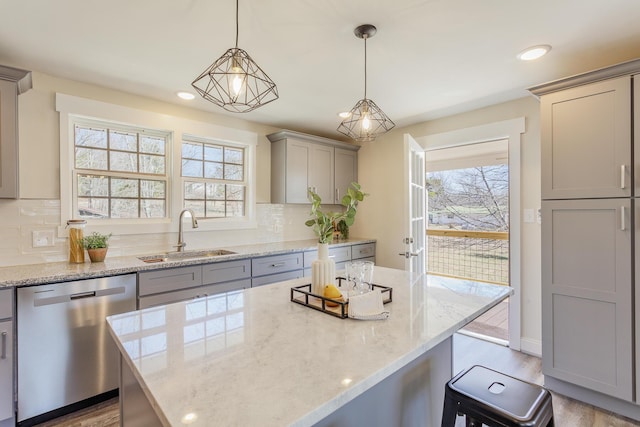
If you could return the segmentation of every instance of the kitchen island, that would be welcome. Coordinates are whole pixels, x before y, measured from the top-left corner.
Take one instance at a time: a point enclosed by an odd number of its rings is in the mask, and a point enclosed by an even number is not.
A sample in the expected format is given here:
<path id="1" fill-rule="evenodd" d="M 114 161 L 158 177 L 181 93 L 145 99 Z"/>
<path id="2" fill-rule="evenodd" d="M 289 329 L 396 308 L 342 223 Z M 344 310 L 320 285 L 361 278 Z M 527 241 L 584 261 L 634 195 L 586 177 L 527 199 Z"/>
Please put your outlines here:
<path id="1" fill-rule="evenodd" d="M 369 426 L 408 425 L 439 426 L 446 380 L 452 377 L 452 334 L 511 294 L 509 287 L 433 276 L 420 276 L 399 270 L 375 267 L 374 283 L 393 287 L 393 301 L 385 306 L 391 312 L 388 320 L 368 321 L 336 318 L 290 301 L 290 288 L 307 282 L 300 279 L 112 316 L 107 319 L 111 333 L 121 353 L 121 416 L 126 427 L 158 425 L 171 426 L 257 426 L 312 425 Z"/>

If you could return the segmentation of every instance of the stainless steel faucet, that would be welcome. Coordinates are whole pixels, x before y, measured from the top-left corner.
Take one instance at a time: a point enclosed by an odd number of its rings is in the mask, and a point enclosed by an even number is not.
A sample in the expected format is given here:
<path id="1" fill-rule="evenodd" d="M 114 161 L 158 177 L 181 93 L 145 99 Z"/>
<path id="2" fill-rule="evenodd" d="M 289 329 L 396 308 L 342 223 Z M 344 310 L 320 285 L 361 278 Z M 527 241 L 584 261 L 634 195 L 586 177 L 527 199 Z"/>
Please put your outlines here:
<path id="1" fill-rule="evenodd" d="M 179 218 L 179 225 L 178 238 L 177 251 L 181 253 L 183 249 L 186 245 L 186 242 L 184 242 L 183 235 L 183 229 L 182 225 L 183 219 L 184 214 L 188 212 L 191 216 L 192 224 L 192 228 L 198 228 L 198 224 L 195 213 L 190 209 L 185 209 L 181 211 Z"/>

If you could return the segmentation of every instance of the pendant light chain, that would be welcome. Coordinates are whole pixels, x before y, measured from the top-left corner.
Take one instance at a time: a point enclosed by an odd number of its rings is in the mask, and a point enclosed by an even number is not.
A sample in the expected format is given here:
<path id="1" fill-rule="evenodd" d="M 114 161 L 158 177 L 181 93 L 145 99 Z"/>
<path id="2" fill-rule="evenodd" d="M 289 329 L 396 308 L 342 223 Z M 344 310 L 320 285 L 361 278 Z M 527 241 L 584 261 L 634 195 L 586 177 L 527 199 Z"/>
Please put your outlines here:
<path id="1" fill-rule="evenodd" d="M 239 0 L 236 0 L 236 41 L 235 46 L 236 50 L 238 48 L 239 30 Z"/>
<path id="2" fill-rule="evenodd" d="M 368 38 L 365 34 L 364 39 L 364 99 L 367 99 L 367 38 Z"/>

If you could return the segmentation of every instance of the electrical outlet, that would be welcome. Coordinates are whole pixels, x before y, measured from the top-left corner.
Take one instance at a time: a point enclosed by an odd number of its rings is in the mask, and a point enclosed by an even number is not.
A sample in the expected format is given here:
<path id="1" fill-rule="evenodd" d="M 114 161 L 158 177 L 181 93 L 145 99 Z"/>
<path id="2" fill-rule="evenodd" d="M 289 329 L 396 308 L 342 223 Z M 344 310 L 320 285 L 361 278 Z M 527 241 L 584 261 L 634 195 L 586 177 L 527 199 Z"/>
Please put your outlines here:
<path id="1" fill-rule="evenodd" d="M 51 247 L 55 245 L 54 240 L 54 230 L 34 230 L 32 233 L 32 247 L 36 248 L 39 247 Z"/>

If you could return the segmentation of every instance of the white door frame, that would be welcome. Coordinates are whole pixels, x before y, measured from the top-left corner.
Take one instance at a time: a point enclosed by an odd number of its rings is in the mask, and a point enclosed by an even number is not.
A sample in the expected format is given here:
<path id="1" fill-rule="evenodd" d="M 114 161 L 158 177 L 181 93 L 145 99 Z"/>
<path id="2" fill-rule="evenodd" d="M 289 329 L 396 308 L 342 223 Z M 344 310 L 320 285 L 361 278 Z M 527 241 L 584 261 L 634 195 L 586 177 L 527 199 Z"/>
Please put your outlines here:
<path id="1" fill-rule="evenodd" d="M 525 131 L 525 117 L 508 120 L 436 134 L 428 135 L 415 139 L 426 151 L 502 139 L 508 139 L 509 175 L 509 231 L 510 285 L 515 293 L 510 297 L 509 308 L 509 347 L 519 351 L 521 347 L 521 252 L 521 172 L 520 168 L 521 146 L 521 136 Z"/>

